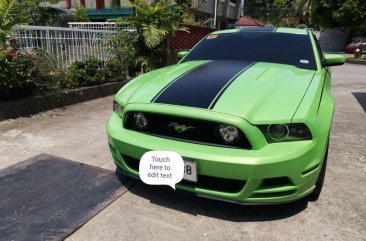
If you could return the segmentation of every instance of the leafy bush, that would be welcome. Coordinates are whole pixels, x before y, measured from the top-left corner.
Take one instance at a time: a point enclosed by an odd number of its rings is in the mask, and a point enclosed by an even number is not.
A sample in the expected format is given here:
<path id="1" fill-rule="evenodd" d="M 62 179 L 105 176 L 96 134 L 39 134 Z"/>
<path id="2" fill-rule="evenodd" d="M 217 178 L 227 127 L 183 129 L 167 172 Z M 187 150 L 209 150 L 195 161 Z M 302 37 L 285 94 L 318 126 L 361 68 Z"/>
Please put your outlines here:
<path id="1" fill-rule="evenodd" d="M 53 81 L 53 84 L 57 87 L 55 88 L 59 90 L 66 89 L 70 89 L 78 87 L 77 83 L 73 80 L 66 77 L 66 71 L 62 69 L 57 69 L 56 71 L 50 74 Z"/>
<path id="2" fill-rule="evenodd" d="M 127 76 L 127 72 L 124 64 L 119 61 L 116 59 L 112 59 L 107 62 L 104 68 L 104 80 L 107 82 L 114 82 L 126 80 Z"/>
<path id="3" fill-rule="evenodd" d="M 32 56 L 26 53 L 22 52 L 18 53 L 5 51 L 4 50 L 0 52 L 0 99 L 8 99 L 12 97 L 16 97 L 25 96 L 31 95 L 34 91 L 36 86 L 37 70 L 32 59 Z"/>
<path id="4" fill-rule="evenodd" d="M 121 71 L 123 71 L 128 75 L 133 76 L 136 72 L 140 72 L 141 68 L 137 60 L 138 58 L 136 48 L 135 46 L 138 44 L 137 37 L 138 37 L 136 33 L 132 32 L 123 31 L 119 31 L 115 36 L 114 34 L 112 41 L 111 52 L 113 53 L 114 57 L 113 61 L 117 61 Z"/>
<path id="5" fill-rule="evenodd" d="M 74 21 L 79 22 L 89 22 L 90 20 L 88 15 L 87 10 L 84 6 L 80 5 L 76 6 L 75 10 L 72 15 Z"/>
<path id="6" fill-rule="evenodd" d="M 130 0 L 131 5 L 135 11 L 134 15 L 118 19 L 117 24 L 124 26 L 133 26 L 136 30 L 136 37 L 132 42 L 133 50 L 135 54 L 134 58 L 131 59 L 135 66 L 139 68 L 141 73 L 153 70 L 161 67 L 165 65 L 167 60 L 167 55 L 169 52 L 168 43 L 168 39 L 173 36 L 178 31 L 184 31 L 188 32 L 188 29 L 180 26 L 183 17 L 183 13 L 188 10 L 188 5 L 180 8 L 176 7 L 180 11 L 172 11 L 173 0 L 154 0 L 150 1 L 146 0 Z M 118 42 L 124 46 L 125 42 Z"/>
<path id="7" fill-rule="evenodd" d="M 60 91 L 61 90 L 102 84 L 108 82 L 113 82 L 125 80 L 127 76 L 127 67 L 117 59 L 111 59 L 103 66 L 101 61 L 93 57 L 85 61 L 81 61 L 75 62 L 70 66 L 68 70 L 58 69 L 56 64 L 49 54 L 35 49 L 31 52 L 20 51 L 16 52 L 9 50 L 0 50 L 0 99 L 4 100 L 29 96 L 34 95 L 42 95 Z"/>
<path id="8" fill-rule="evenodd" d="M 79 87 L 96 85 L 101 84 L 105 82 L 104 80 L 103 71 L 101 67 L 102 64 L 101 61 L 93 57 L 85 61 L 79 61 L 72 63 L 66 74 L 66 77 L 72 86 L 79 86 Z"/>

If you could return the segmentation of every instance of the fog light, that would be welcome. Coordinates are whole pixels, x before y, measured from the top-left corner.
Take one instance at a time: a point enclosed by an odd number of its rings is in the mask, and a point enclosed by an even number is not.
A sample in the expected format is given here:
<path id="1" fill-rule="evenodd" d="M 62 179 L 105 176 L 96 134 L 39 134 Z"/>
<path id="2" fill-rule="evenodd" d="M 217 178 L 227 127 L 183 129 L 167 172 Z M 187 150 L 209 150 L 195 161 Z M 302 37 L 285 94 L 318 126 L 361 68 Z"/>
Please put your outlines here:
<path id="1" fill-rule="evenodd" d="M 269 137 L 273 139 L 274 140 L 279 141 L 285 139 L 289 134 L 289 130 L 287 126 L 288 125 L 280 124 L 273 124 L 268 126 L 268 133 Z"/>
<path id="2" fill-rule="evenodd" d="M 239 138 L 239 132 L 237 128 L 229 125 L 221 124 L 218 127 L 218 133 L 222 140 L 227 143 L 229 144 L 233 144 L 237 142 Z"/>
<path id="3" fill-rule="evenodd" d="M 143 113 L 134 113 L 133 115 L 134 123 L 135 127 L 140 130 L 146 129 L 148 125 L 148 123 L 147 119 Z"/>

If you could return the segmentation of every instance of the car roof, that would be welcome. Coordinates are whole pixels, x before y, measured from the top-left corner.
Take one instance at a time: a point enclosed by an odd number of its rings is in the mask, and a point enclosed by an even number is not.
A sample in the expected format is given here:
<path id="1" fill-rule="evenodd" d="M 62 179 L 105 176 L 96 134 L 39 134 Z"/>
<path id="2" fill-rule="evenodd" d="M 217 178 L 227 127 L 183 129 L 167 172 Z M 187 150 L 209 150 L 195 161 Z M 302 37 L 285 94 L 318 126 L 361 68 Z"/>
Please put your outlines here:
<path id="1" fill-rule="evenodd" d="M 227 33 L 244 32 L 271 32 L 286 33 L 293 34 L 308 35 L 309 33 L 309 29 L 292 28 L 288 28 L 280 27 L 279 28 L 273 27 L 246 27 L 248 28 L 233 29 L 221 30 L 213 32 L 212 34 L 223 34 Z"/>

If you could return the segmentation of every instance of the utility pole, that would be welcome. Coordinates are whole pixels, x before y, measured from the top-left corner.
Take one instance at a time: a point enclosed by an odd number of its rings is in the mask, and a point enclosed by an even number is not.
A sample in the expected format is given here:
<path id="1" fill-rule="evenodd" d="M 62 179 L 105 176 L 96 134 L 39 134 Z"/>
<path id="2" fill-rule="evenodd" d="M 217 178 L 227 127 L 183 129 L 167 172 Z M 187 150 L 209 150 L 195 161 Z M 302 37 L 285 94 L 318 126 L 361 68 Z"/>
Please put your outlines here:
<path id="1" fill-rule="evenodd" d="M 213 24 L 216 29 L 217 15 L 217 1 L 220 1 L 218 0 L 213 0 L 215 1 L 214 6 L 214 23 Z"/>

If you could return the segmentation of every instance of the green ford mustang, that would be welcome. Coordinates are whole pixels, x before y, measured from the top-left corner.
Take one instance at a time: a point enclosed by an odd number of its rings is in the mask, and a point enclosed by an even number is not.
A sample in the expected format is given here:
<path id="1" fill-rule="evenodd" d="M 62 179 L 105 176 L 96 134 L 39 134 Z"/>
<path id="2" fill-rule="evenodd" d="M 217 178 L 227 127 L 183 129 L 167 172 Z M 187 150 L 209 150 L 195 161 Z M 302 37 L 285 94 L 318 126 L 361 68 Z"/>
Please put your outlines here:
<path id="1" fill-rule="evenodd" d="M 319 195 L 324 181 L 329 137 L 334 109 L 334 100 L 330 94 L 331 80 L 330 66 L 340 65 L 344 63 L 344 57 L 336 55 L 322 54 L 318 42 L 311 31 L 303 29 L 277 28 L 247 28 L 214 32 L 203 39 L 190 52 L 181 52 L 177 55 L 182 59 L 178 64 L 159 69 L 137 77 L 124 86 L 116 95 L 114 101 L 114 111 L 107 124 L 109 146 L 118 170 L 122 173 L 139 178 L 139 160 L 145 152 L 153 150 L 175 151 L 181 155 L 185 161 L 185 174 L 183 180 L 175 186 L 179 190 L 210 198 L 241 203 L 279 203 L 293 201 L 309 195 L 316 199 Z"/>

